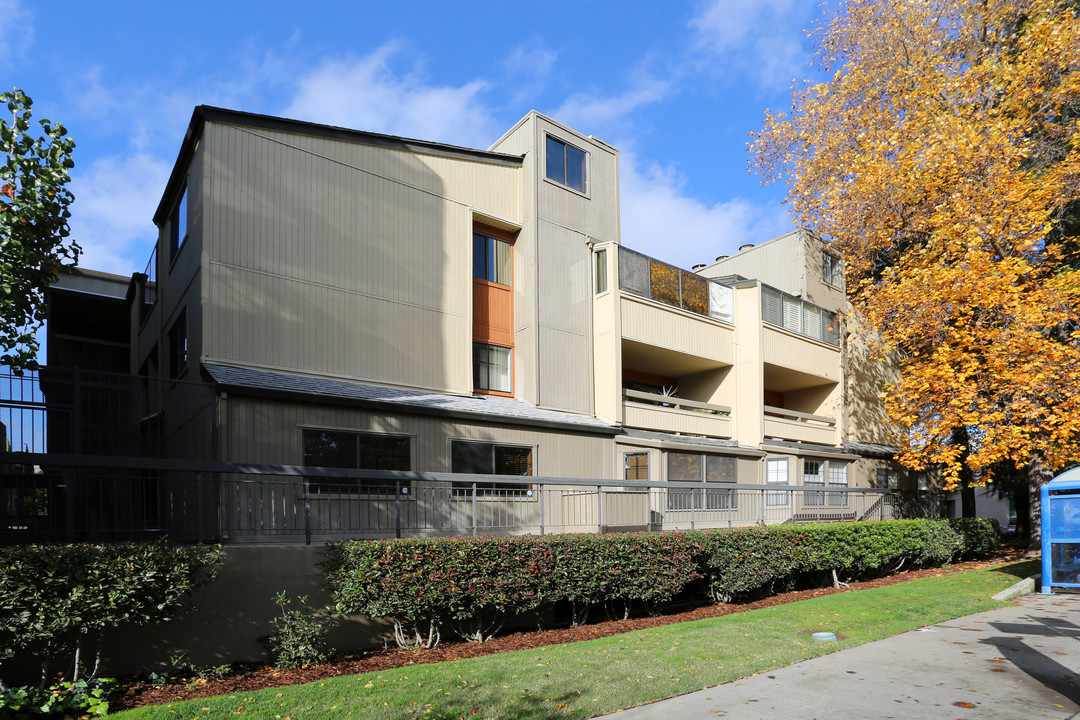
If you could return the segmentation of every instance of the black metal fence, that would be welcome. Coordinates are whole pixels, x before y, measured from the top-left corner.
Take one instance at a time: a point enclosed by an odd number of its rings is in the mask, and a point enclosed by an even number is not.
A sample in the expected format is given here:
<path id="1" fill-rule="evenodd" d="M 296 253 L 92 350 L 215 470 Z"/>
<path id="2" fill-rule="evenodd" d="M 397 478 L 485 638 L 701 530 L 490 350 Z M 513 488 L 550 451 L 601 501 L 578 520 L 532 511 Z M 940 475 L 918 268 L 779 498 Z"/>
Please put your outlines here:
<path id="1" fill-rule="evenodd" d="M 668 530 L 850 520 L 870 521 L 940 514 L 938 495 L 872 489 L 689 483 L 399 472 L 380 472 L 292 466 L 275 466 L 13 453 L 0 473 L 0 543 L 169 538 L 180 541 L 316 542 L 339 538 Z"/>

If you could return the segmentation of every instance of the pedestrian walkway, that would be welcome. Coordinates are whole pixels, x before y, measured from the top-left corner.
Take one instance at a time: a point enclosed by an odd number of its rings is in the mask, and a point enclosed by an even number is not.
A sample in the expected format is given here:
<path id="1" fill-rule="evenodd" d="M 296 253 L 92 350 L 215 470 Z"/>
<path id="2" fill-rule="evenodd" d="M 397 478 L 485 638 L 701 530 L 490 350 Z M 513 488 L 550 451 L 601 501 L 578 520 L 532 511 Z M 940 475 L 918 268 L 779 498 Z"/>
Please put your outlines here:
<path id="1" fill-rule="evenodd" d="M 606 716 L 620 720 L 714 720 L 718 718 L 764 720 L 864 720 L 868 718 L 1007 720 L 1034 718 L 1080 718 L 1080 595 L 1030 595 L 1019 598 L 1017 604 L 957 619 L 835 653 L 709 689 Z"/>

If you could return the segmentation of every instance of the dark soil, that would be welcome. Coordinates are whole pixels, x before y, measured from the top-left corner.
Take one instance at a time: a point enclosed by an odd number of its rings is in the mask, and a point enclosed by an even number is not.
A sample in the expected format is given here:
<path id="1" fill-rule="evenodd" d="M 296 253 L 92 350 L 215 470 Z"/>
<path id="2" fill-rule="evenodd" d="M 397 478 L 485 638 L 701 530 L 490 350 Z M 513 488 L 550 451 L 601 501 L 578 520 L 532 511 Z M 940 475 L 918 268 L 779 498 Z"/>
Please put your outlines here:
<path id="1" fill-rule="evenodd" d="M 395 648 L 340 655 L 331 662 L 294 669 L 276 670 L 264 664 L 236 663 L 229 674 L 220 678 L 196 679 L 156 686 L 144 678 L 122 680 L 110 703 L 110 709 L 115 710 L 187 700 L 221 694 L 247 692 L 266 688 L 307 683 L 331 677 L 375 672 L 415 664 L 439 662 L 599 638 L 663 625 L 733 614 L 838 593 L 885 586 L 921 578 L 986 567 L 1004 562 L 1024 559 L 1022 550 L 1004 549 L 987 558 L 963 562 L 943 567 L 907 571 L 872 580 L 851 583 L 850 589 L 828 587 L 792 591 L 742 602 L 704 606 L 664 615 L 603 622 L 576 627 L 517 632 L 497 637 L 481 644 L 465 642 L 443 642 L 433 649 L 412 651 Z"/>

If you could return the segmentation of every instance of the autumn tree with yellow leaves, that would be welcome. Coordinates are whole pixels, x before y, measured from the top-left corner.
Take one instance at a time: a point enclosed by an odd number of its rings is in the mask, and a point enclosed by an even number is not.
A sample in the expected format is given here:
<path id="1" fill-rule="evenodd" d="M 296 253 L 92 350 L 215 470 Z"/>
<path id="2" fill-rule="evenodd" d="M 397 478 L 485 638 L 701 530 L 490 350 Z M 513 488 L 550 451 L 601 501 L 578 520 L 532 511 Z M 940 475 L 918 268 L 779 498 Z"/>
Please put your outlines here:
<path id="1" fill-rule="evenodd" d="M 898 359 L 899 379 L 885 390 L 886 411 L 907 437 L 899 459 L 911 468 L 941 467 L 948 487 L 955 487 L 965 467 L 987 481 L 1002 463 L 1028 469 L 1032 494 L 1053 471 L 1080 459 L 1080 245 L 1076 210 L 1080 205 L 1080 25 L 1077 3 L 1054 0 L 849 0 L 819 36 L 817 59 L 830 80 L 797 88 L 789 114 L 770 114 L 752 144 L 752 164 L 769 180 L 787 177 L 789 201 L 802 222 L 833 242 L 845 260 L 849 298 L 878 349 Z M 963 427 L 973 439 L 968 448 L 952 441 L 953 429 Z"/>

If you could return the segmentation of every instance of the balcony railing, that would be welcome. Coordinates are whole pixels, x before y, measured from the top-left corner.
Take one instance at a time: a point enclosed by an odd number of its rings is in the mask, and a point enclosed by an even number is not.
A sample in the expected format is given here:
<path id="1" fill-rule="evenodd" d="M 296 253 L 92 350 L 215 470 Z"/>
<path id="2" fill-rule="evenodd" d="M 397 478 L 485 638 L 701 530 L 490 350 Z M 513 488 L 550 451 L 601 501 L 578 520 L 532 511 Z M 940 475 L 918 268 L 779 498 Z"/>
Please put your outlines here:
<path id="1" fill-rule="evenodd" d="M 624 389 L 623 394 L 626 400 L 657 406 L 666 407 L 681 410 L 695 411 L 707 414 L 729 416 L 732 410 L 730 406 L 720 405 L 685 399 L 663 394 Z"/>
<path id="2" fill-rule="evenodd" d="M 788 440 L 811 442 L 833 445 L 836 441 L 836 418 L 800 412 L 766 405 L 764 409 L 765 419 L 765 436 Z"/>
<path id="3" fill-rule="evenodd" d="M 400 473 L 305 467 L 215 463 L 0 453 L 0 545 L 53 540 L 81 541 L 168 537 L 178 541 L 282 542 L 309 543 L 338 538 L 672 530 L 840 520 L 882 520 L 937 514 L 937 496 L 924 493 L 915 496 L 884 489 L 644 481 L 422 473 Z"/>
<path id="4" fill-rule="evenodd" d="M 762 307 L 762 320 L 766 323 L 833 346 L 839 346 L 840 332 L 839 318 L 835 313 L 763 284 L 761 289 Z"/>
<path id="5" fill-rule="evenodd" d="M 634 293 L 656 301 L 700 315 L 730 323 L 734 323 L 734 293 L 733 289 L 716 281 L 662 262 L 624 247 L 619 247 L 619 284 L 620 290 Z"/>
<path id="6" fill-rule="evenodd" d="M 666 432 L 672 432 L 721 438 L 732 438 L 733 430 L 730 407 L 653 393 L 624 389 L 624 409 L 623 424 L 629 427 Z"/>

